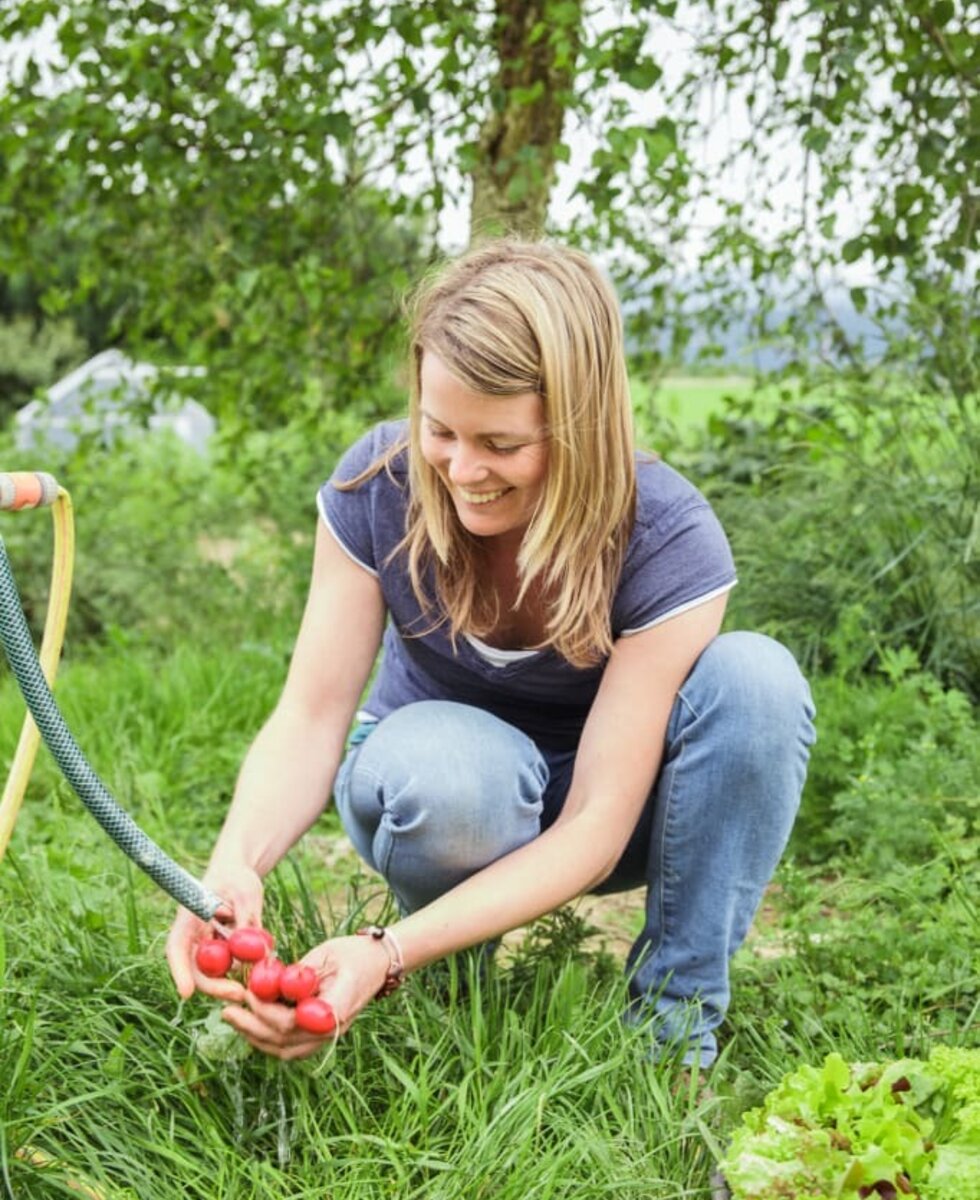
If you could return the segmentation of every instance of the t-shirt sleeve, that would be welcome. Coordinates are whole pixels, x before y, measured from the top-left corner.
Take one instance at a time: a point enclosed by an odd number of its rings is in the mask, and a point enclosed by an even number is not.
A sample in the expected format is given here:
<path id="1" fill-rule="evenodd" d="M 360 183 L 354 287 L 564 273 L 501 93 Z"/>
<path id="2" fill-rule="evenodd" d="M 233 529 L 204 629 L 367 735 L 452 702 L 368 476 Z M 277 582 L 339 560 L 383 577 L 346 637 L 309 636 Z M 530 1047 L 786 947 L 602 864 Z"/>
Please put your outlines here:
<path id="1" fill-rule="evenodd" d="M 613 613 L 613 629 L 616 636 L 634 634 L 665 621 L 730 590 L 737 581 L 735 566 L 728 540 L 720 523 L 708 504 L 698 493 L 657 522 L 646 527 L 633 542 L 626 562 Z"/>
<path id="2" fill-rule="evenodd" d="M 399 436 L 400 427 L 397 422 L 374 427 L 343 454 L 329 479 L 317 491 L 317 505 L 320 516 L 343 550 L 357 563 L 375 575 L 379 574 L 379 564 L 383 554 L 381 530 L 376 519 L 380 489 L 393 486 L 384 468 L 353 490 L 338 490 L 334 482 L 345 482 L 354 478 L 382 456 Z"/>

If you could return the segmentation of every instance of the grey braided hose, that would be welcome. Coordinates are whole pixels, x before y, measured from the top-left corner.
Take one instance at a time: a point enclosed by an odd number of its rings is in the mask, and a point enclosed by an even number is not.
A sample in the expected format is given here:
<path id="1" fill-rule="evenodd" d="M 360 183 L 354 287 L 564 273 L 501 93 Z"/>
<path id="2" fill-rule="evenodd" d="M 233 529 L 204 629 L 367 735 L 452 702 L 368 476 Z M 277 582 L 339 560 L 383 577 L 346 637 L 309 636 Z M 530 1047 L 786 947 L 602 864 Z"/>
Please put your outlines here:
<path id="1" fill-rule="evenodd" d="M 6 656 L 28 707 L 48 750 L 84 805 L 104 830 L 132 861 L 177 902 L 203 920 L 209 921 L 224 902 L 169 857 L 118 804 L 88 762 L 69 730 L 43 674 L 23 611 L 4 542 L 0 536 L 0 635 Z"/>

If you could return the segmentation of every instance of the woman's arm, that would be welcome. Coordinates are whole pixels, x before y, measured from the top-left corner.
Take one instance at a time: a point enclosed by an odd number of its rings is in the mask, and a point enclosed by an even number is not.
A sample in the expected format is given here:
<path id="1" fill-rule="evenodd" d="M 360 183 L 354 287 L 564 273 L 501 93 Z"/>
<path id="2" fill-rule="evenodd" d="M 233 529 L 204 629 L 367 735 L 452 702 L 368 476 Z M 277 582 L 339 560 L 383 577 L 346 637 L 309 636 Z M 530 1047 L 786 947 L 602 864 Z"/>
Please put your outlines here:
<path id="1" fill-rule="evenodd" d="M 233 800 L 214 848 L 205 879 L 230 904 L 237 924 L 257 923 L 261 913 L 261 877 L 269 872 L 319 816 L 329 798 L 350 723 L 376 656 L 383 631 L 385 608 L 378 580 L 343 552 L 323 522 L 319 521 L 311 582 L 307 602 L 281 698 L 248 751 L 238 778 Z M 206 927 L 182 909 L 172 928 L 166 951 L 179 992 L 188 996 L 195 986 L 228 999 L 242 990 L 226 981 L 205 980 L 192 969 L 192 949 Z"/>

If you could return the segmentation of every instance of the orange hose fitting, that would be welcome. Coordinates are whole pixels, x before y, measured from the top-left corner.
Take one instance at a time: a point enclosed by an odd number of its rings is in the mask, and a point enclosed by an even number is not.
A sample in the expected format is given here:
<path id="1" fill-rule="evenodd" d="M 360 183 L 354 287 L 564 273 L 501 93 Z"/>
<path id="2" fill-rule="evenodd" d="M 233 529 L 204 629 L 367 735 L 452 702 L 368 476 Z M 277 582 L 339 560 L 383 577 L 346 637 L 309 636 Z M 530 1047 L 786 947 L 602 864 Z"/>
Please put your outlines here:
<path id="1" fill-rule="evenodd" d="M 46 506 L 50 506 L 57 499 L 59 488 L 56 480 L 49 474 L 42 472 L 0 472 L 0 510 L 18 510 Z"/>

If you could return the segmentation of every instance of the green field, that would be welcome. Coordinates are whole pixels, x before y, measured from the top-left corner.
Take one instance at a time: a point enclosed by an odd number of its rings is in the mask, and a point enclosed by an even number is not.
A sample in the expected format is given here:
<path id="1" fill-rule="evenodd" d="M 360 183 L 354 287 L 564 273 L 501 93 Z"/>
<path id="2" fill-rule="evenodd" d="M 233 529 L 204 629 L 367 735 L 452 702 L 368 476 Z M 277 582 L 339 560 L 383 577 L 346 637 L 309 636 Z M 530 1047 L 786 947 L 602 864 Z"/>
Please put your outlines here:
<path id="1" fill-rule="evenodd" d="M 702 426 L 708 417 L 721 411 L 726 397 L 742 399 L 752 395 L 755 386 L 751 377 L 740 375 L 719 376 L 667 375 L 655 390 L 641 384 L 634 387 L 634 403 L 639 409 L 647 408 L 658 416 L 666 418 L 681 428 L 694 428 Z"/>

